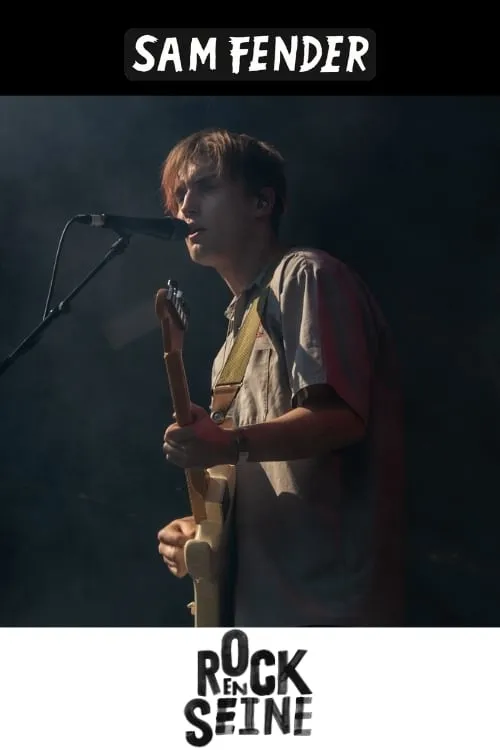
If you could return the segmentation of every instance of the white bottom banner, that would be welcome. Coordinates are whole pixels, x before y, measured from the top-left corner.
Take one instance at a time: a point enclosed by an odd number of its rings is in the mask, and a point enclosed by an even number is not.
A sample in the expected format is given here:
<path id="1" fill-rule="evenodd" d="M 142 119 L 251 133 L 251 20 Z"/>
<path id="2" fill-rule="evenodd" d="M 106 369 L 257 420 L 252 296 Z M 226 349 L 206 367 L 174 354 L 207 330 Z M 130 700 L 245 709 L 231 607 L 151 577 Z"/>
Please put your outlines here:
<path id="1" fill-rule="evenodd" d="M 498 722 L 498 676 L 500 672 L 500 631 L 492 629 L 301 629 L 0 629 L 0 747 L 4 750 L 47 748 L 51 750 L 161 750 L 197 747 L 232 748 L 296 747 L 348 750 L 380 748 L 387 750 L 499 749 L 500 745 Z"/>

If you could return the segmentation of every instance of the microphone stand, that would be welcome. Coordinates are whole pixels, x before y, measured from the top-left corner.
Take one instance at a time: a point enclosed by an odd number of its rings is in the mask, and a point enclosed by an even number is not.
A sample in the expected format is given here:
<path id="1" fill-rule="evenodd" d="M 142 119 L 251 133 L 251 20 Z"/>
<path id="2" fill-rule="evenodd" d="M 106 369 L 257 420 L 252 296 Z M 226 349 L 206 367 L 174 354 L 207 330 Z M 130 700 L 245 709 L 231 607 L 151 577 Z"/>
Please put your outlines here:
<path id="1" fill-rule="evenodd" d="M 121 235 L 112 245 L 109 251 L 104 257 L 87 275 L 56 307 L 52 308 L 42 320 L 31 332 L 17 347 L 17 348 L 0 363 L 0 376 L 25 352 L 33 347 L 39 341 L 44 330 L 58 317 L 63 313 L 68 313 L 70 310 L 70 303 L 80 291 L 109 261 L 117 255 L 123 253 L 129 243 L 130 239 L 130 235 Z"/>

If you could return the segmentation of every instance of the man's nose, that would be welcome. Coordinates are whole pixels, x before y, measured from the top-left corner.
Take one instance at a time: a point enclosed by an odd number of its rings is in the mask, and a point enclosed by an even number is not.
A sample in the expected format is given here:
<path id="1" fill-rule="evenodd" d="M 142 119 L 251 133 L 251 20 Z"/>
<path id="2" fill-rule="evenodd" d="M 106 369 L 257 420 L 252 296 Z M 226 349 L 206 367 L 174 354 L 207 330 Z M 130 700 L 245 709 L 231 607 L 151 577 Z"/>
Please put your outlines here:
<path id="1" fill-rule="evenodd" d="M 182 203 L 180 207 L 181 212 L 186 218 L 195 216 L 199 211 L 199 201 L 196 195 L 196 192 L 190 189 L 188 189 L 184 195 Z"/>

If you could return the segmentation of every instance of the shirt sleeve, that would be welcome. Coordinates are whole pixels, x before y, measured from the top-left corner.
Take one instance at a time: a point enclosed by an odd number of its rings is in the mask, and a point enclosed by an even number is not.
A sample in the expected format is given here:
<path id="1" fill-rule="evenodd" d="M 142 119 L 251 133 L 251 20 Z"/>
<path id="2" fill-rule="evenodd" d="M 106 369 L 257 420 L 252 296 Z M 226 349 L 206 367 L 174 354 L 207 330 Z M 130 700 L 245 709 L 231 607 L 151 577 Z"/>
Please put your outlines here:
<path id="1" fill-rule="evenodd" d="M 318 261 L 310 258 L 301 258 L 285 269 L 280 300 L 283 342 L 292 396 L 292 406 L 300 390 L 314 385 L 323 384 L 331 386 L 337 394 L 367 424 L 370 407 L 370 395 L 376 339 L 375 328 L 370 317 L 370 309 L 362 283 L 357 278 L 347 267 L 339 262 Z"/>

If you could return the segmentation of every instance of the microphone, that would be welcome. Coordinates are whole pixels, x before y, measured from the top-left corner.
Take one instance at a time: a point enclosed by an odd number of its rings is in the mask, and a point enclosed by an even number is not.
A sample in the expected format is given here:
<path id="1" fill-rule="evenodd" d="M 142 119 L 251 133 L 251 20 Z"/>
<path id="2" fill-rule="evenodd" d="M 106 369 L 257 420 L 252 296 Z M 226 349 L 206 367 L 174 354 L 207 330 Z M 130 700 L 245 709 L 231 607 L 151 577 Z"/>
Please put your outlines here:
<path id="1" fill-rule="evenodd" d="M 76 222 L 95 227 L 114 230 L 119 234 L 140 234 L 152 236 L 164 240 L 178 240 L 183 239 L 188 235 L 189 231 L 188 224 L 182 220 L 170 217 L 160 218 L 138 218 L 107 214 L 80 214 L 75 217 Z"/>

